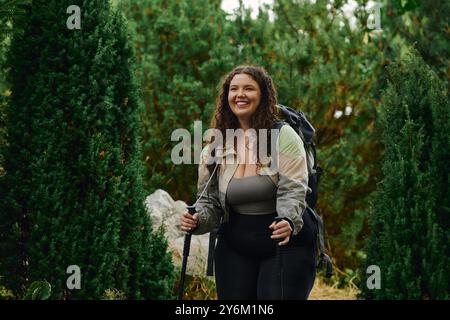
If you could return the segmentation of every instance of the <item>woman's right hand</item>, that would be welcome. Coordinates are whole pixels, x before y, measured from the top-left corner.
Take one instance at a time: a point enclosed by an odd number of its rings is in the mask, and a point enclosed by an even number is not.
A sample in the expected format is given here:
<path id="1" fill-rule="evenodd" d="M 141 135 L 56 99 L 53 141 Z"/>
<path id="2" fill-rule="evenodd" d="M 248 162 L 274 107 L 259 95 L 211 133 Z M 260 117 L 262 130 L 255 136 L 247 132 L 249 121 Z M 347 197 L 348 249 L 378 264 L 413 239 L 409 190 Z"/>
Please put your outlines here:
<path id="1" fill-rule="evenodd" d="M 181 230 L 188 232 L 190 232 L 194 230 L 197 227 L 198 223 L 198 213 L 196 213 L 193 215 L 189 214 L 188 211 L 186 211 L 182 213 L 180 221 L 181 222 L 180 225 Z"/>

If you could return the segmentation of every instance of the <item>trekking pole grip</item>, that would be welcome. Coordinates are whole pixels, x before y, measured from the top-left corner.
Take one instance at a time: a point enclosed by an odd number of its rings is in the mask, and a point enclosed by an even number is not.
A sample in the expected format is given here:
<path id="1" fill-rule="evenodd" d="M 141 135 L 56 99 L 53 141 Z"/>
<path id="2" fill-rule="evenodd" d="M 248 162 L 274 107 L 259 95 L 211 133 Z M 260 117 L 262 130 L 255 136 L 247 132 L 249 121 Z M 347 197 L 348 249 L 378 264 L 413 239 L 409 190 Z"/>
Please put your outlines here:
<path id="1" fill-rule="evenodd" d="M 188 211 L 188 213 L 192 216 L 196 213 L 196 209 L 194 205 L 190 205 L 186 207 Z M 193 232 L 191 231 L 187 232 L 191 234 Z"/>
<path id="2" fill-rule="evenodd" d="M 191 205 L 186 207 L 188 211 L 189 214 L 194 215 L 196 213 L 196 209 L 194 205 Z"/>
<path id="3" fill-rule="evenodd" d="M 192 231 L 189 231 L 186 236 L 187 239 L 188 237 L 187 241 L 184 242 L 183 255 L 184 256 L 189 256 L 190 246 L 190 239 L 192 235 Z M 188 213 L 192 216 L 193 216 L 196 212 L 195 206 L 187 206 Z"/>
<path id="4" fill-rule="evenodd" d="M 284 220 L 283 217 L 279 216 L 277 216 L 274 218 L 274 222 L 278 223 L 279 222 Z M 276 239 L 274 240 L 278 243 L 284 240 L 282 239 Z"/>

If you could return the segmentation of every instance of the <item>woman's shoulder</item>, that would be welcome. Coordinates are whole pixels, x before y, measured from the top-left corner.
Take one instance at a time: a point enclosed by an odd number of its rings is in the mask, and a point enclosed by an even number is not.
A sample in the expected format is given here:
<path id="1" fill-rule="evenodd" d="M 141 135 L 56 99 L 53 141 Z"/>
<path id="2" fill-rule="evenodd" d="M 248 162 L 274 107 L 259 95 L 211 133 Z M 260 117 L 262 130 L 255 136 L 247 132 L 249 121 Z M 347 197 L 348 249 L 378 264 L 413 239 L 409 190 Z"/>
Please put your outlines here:
<path id="1" fill-rule="evenodd" d="M 281 126 L 279 133 L 280 141 L 281 139 L 286 140 L 291 140 L 298 141 L 298 138 L 301 142 L 301 138 L 300 137 L 294 129 L 294 128 L 287 123 L 283 123 Z"/>
<path id="2" fill-rule="evenodd" d="M 297 135 L 297 134 L 293 128 L 287 123 L 286 122 L 282 122 L 281 124 L 280 131 L 280 135 L 282 134 L 290 136 L 291 135 Z"/>
<path id="3" fill-rule="evenodd" d="M 281 126 L 279 134 L 279 138 L 278 142 L 280 151 L 283 152 L 290 151 L 304 147 L 303 142 L 299 135 L 298 134 L 289 124 L 286 123 Z"/>

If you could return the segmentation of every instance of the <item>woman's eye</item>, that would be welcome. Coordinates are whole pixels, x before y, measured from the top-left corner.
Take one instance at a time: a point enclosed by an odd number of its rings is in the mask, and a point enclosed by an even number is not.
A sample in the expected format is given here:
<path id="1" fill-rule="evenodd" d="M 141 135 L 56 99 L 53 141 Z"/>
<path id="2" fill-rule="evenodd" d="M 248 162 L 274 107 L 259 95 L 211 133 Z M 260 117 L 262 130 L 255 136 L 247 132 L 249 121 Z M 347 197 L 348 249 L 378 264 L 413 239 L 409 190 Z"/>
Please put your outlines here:
<path id="1" fill-rule="evenodd" d="M 252 87 L 247 87 L 243 89 L 246 91 L 253 91 L 256 89 Z M 238 90 L 238 88 L 234 87 L 232 88 L 230 88 L 229 91 L 233 92 Z"/>

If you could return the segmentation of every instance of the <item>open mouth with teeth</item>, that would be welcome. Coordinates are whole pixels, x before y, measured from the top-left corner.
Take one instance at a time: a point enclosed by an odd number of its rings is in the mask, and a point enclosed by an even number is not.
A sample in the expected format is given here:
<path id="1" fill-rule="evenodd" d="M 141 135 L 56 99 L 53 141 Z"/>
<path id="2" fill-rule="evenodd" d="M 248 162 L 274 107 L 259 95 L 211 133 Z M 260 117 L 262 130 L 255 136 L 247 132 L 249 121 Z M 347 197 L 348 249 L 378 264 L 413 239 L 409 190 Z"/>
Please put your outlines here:
<path id="1" fill-rule="evenodd" d="M 247 101 L 237 101 L 236 104 L 238 107 L 247 107 L 249 104 L 249 102 Z"/>

